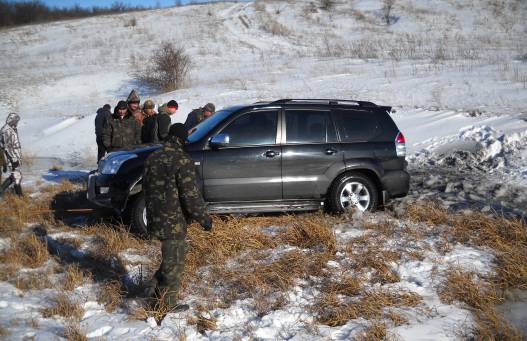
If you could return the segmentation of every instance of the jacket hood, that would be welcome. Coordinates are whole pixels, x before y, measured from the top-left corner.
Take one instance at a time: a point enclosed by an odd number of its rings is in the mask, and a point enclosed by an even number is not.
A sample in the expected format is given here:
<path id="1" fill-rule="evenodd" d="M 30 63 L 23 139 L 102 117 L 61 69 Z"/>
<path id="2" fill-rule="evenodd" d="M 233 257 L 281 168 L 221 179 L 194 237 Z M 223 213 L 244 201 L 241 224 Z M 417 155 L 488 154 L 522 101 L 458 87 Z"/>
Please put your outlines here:
<path id="1" fill-rule="evenodd" d="M 138 93 L 134 88 L 130 93 L 127 99 L 127 101 L 128 103 L 133 102 L 140 102 L 140 98 Z"/>
<path id="2" fill-rule="evenodd" d="M 6 122 L 8 125 L 12 127 L 16 127 L 18 123 L 20 120 L 20 116 L 16 113 L 10 113 L 7 117 Z"/>

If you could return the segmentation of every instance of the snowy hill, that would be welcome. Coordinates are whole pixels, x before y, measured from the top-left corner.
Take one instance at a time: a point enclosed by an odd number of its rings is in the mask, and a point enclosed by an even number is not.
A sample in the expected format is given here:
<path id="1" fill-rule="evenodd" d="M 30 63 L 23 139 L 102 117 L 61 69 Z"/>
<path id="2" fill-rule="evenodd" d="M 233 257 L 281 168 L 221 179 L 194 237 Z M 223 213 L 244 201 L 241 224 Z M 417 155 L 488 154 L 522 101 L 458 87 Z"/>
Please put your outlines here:
<path id="1" fill-rule="evenodd" d="M 399 107 L 401 112 L 416 108 L 467 112 L 477 110 L 490 114 L 510 114 L 516 117 L 526 114 L 524 103 L 527 99 L 527 43 L 525 39 L 525 2 L 515 1 L 503 7 L 493 7 L 489 1 L 442 1 L 432 2 L 398 1 L 392 13 L 392 25 L 384 25 L 382 18 L 382 2 L 374 0 L 339 2 L 327 12 L 311 1 L 259 1 L 252 3 L 226 3 L 190 6 L 21 27 L 0 32 L 0 120 L 11 111 L 21 112 L 23 118 L 21 132 L 25 148 L 35 155 L 66 157 L 73 153 L 93 154 L 95 149 L 92 124 L 94 112 L 104 103 L 114 104 L 136 86 L 144 99 L 151 97 L 159 103 L 175 98 L 182 104 L 175 121 L 181 121 L 190 110 L 212 100 L 220 107 L 241 102 L 289 97 L 334 98 L 354 98 Z M 163 41 L 175 42 L 190 54 L 195 66 L 187 88 L 171 93 L 150 92 L 135 81 L 130 73 Z M 135 27 L 129 23 L 136 18 Z"/>

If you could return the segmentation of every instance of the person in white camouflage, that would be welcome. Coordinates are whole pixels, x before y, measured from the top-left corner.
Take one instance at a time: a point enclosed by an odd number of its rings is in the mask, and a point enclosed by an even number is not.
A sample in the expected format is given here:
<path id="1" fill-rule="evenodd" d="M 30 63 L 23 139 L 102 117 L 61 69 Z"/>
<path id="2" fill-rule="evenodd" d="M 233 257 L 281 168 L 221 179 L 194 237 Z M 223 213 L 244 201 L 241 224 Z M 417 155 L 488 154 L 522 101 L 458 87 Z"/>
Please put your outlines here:
<path id="1" fill-rule="evenodd" d="M 11 178 L 14 185 L 15 193 L 21 196 L 22 194 L 21 182 L 22 176 L 20 172 L 21 158 L 21 147 L 17 127 L 21 117 L 16 113 L 10 113 L 7 117 L 5 125 L 0 130 L 0 153 L 3 155 L 4 163 L 2 171 L 7 171 L 9 165 L 11 169 Z"/>

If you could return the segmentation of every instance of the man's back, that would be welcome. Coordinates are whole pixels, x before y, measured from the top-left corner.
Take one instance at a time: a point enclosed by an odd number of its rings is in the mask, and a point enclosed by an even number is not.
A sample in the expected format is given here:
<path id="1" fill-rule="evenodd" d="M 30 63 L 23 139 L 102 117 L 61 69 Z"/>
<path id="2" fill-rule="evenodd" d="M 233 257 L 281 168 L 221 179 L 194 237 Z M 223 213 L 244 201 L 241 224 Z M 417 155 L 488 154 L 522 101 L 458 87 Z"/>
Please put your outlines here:
<path id="1" fill-rule="evenodd" d="M 105 122 L 111 117 L 111 113 L 109 109 L 101 108 L 97 110 L 97 114 L 95 120 L 95 133 L 97 137 L 101 136 L 102 134 Z"/>
<path id="2" fill-rule="evenodd" d="M 143 189 L 145 197 L 149 232 L 159 239 L 182 239 L 186 233 L 186 223 L 188 217 L 194 219 L 203 225 L 210 224 L 210 218 L 207 213 L 204 201 L 196 185 L 195 169 L 194 162 L 177 142 L 169 141 L 160 149 L 151 154 L 146 160 L 143 181 Z"/>

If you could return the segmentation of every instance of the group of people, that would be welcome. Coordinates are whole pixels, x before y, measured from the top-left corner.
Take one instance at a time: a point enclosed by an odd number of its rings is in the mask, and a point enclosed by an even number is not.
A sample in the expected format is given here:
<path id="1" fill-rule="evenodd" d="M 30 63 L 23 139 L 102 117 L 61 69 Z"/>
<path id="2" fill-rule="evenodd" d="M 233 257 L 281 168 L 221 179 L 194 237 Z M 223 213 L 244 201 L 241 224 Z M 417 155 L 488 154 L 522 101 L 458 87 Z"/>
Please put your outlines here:
<path id="1" fill-rule="evenodd" d="M 145 101 L 142 106 L 138 91 L 132 90 L 126 101 L 122 100 L 118 102 L 112 113 L 110 104 L 106 104 L 97 110 L 97 114 L 95 120 L 95 130 L 98 153 L 97 159 L 98 161 L 107 153 L 129 147 L 134 145 L 150 143 L 159 143 L 167 140 L 171 121 L 171 116 L 175 114 L 179 107 L 177 101 L 171 100 L 159 107 L 157 113 L 155 102 L 150 99 Z M 186 121 L 184 125 L 188 132 L 190 133 L 194 127 L 207 118 L 214 114 L 215 110 L 214 104 L 208 103 L 204 107 L 196 109 L 189 113 Z"/>

